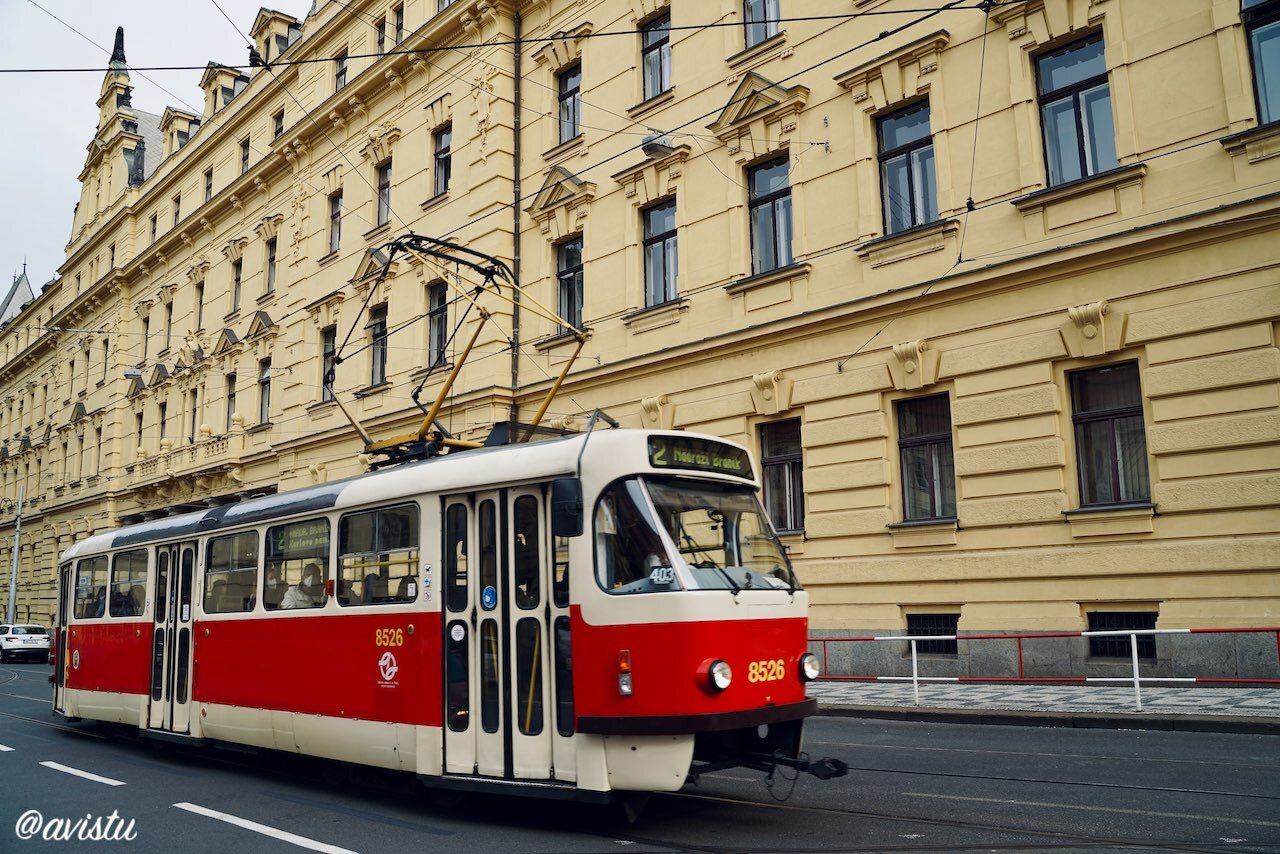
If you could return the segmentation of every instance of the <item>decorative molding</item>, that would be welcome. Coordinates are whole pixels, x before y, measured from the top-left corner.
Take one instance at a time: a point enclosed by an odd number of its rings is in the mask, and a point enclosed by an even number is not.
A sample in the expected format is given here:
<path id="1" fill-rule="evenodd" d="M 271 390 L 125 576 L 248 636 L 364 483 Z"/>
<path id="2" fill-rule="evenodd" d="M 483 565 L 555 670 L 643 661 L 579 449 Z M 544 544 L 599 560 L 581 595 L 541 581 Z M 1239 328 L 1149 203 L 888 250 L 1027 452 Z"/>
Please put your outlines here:
<path id="1" fill-rule="evenodd" d="M 264 241 L 278 237 L 280 226 L 282 225 L 284 218 L 282 214 L 275 214 L 264 217 L 260 223 L 254 229 Z"/>
<path id="2" fill-rule="evenodd" d="M 534 60 L 540 65 L 547 66 L 551 72 L 555 72 L 581 59 L 583 38 L 592 33 L 592 24 L 587 21 L 572 30 L 559 32 L 548 37 L 544 46 L 533 54 Z"/>
<path id="3" fill-rule="evenodd" d="M 172 305 L 178 286 L 176 283 L 169 283 L 160 287 L 158 291 L 158 297 L 161 304 L 168 306 Z"/>
<path id="4" fill-rule="evenodd" d="M 582 180 L 561 165 L 551 168 L 540 190 L 526 211 L 539 225 L 542 233 L 556 240 L 579 231 L 583 228 L 579 221 L 587 218 L 597 185 Z"/>
<path id="5" fill-rule="evenodd" d="M 394 147 L 402 133 L 400 129 L 387 122 L 382 122 L 367 129 L 366 133 L 367 141 L 360 151 L 363 157 L 370 162 L 376 164 L 383 162 L 392 156 Z"/>
<path id="6" fill-rule="evenodd" d="M 869 263 L 873 268 L 944 249 L 958 234 L 960 226 L 958 220 L 946 219 L 875 239 L 860 245 L 854 249 L 861 260 Z"/>
<path id="7" fill-rule="evenodd" d="M 806 105 L 810 90 L 800 85 L 786 87 L 775 83 L 755 72 L 750 72 L 744 75 L 716 120 L 706 127 L 728 148 L 729 153 L 740 163 L 786 147 L 792 134 L 796 131 L 800 114 Z"/>
<path id="8" fill-rule="evenodd" d="M 836 83 L 850 91 L 855 102 L 865 111 L 878 111 L 898 102 L 921 95 L 928 91 L 940 66 L 941 58 L 950 38 L 949 31 L 941 29 L 834 77 Z"/>
<path id="9" fill-rule="evenodd" d="M 342 189 L 342 183 L 340 173 L 340 165 L 335 165 L 323 174 L 326 195 L 330 196 Z"/>
<path id="10" fill-rule="evenodd" d="M 648 428 L 668 430 L 674 429 L 676 407 L 670 401 L 665 393 L 641 399 L 641 407 L 643 412 L 644 426 Z"/>
<path id="11" fill-rule="evenodd" d="M 248 238 L 244 237 L 240 237 L 230 241 L 224 246 L 222 251 L 229 261 L 234 262 L 242 260 L 244 251 L 248 242 Z"/>
<path id="12" fill-rule="evenodd" d="M 453 121 L 453 106 L 451 93 L 446 92 L 424 107 L 426 127 L 433 132 L 442 126 Z"/>
<path id="13" fill-rule="evenodd" d="M 936 382 L 940 360 L 940 352 L 929 348 L 926 339 L 917 340 L 893 345 L 888 362 L 888 367 L 895 388 L 901 391 L 919 390 Z"/>
<path id="14" fill-rule="evenodd" d="M 1060 327 L 1064 344 L 1072 357 L 1079 358 L 1100 356 L 1121 350 L 1126 317 L 1124 313 L 1114 310 L 1104 298 L 1096 303 L 1071 307 L 1067 311 L 1069 321 Z"/>
<path id="15" fill-rule="evenodd" d="M 1273 122 L 1222 138 L 1220 142 L 1224 149 L 1233 156 L 1244 155 L 1249 163 L 1255 163 L 1280 155 L 1280 122 Z"/>
<path id="16" fill-rule="evenodd" d="M 637 207 L 643 207 L 668 196 L 677 195 L 684 169 L 691 150 L 687 143 L 676 147 L 671 154 L 661 158 L 649 159 L 621 171 L 611 176 L 623 189 L 626 197 Z"/>
<path id="17" fill-rule="evenodd" d="M 781 369 L 768 371 L 754 374 L 752 378 L 751 397 L 757 415 L 775 415 L 788 411 L 791 407 L 793 383 Z"/>

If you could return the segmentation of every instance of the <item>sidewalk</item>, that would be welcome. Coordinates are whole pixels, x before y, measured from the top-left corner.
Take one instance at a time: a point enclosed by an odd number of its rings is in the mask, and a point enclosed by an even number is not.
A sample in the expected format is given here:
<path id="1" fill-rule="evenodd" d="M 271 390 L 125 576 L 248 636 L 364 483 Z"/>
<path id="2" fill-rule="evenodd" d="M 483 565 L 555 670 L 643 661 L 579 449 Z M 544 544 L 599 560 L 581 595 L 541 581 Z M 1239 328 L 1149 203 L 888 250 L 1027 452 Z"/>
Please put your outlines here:
<path id="1" fill-rule="evenodd" d="M 1142 711 L 1137 710 L 1132 686 L 1043 685 L 964 683 L 922 683 L 919 688 L 920 704 L 916 707 L 911 682 L 818 681 L 810 684 L 810 695 L 818 699 L 821 714 L 908 720 L 1106 728 L 1180 730 L 1280 734 L 1280 688 L 1154 687 L 1142 687 Z"/>

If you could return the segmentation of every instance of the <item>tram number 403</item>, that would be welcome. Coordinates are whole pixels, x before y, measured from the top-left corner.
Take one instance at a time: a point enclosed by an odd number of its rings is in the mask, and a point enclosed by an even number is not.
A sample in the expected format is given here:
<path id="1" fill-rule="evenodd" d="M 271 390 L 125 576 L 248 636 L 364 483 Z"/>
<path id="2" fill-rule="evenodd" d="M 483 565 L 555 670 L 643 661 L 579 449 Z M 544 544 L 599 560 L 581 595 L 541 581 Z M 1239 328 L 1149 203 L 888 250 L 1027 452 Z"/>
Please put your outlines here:
<path id="1" fill-rule="evenodd" d="M 380 628 L 375 630 L 375 645 L 379 647 L 399 647 L 404 645 L 404 634 L 402 628 Z"/>
<path id="2" fill-rule="evenodd" d="M 782 659 L 749 662 L 747 675 L 748 681 L 752 683 L 783 680 L 785 673 L 785 665 Z"/>

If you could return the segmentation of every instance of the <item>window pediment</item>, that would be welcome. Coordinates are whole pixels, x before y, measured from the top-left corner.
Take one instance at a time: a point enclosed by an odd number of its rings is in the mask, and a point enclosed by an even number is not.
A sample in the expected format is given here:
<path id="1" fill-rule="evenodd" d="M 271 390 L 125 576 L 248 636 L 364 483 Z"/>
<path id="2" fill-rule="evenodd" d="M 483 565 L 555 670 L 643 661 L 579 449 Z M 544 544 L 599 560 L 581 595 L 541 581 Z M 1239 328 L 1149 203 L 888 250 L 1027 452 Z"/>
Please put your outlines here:
<path id="1" fill-rule="evenodd" d="M 856 102 L 868 111 L 878 110 L 924 93 L 929 88 L 933 74 L 939 69 L 942 54 L 950 39 L 949 31 L 942 29 L 916 40 L 835 77 L 837 84 L 851 91 Z"/>
<path id="2" fill-rule="evenodd" d="M 644 206 L 665 197 L 677 194 L 678 186 L 691 149 L 689 145 L 680 145 L 668 156 L 660 158 L 649 158 L 638 164 L 623 170 L 611 176 L 624 190 L 625 195 L 637 206 Z"/>
<path id="3" fill-rule="evenodd" d="M 548 234 L 554 230 L 556 239 L 580 230 L 575 222 L 586 217 L 595 194 L 596 184 L 582 180 L 562 166 L 556 166 L 551 169 L 540 190 L 526 211 L 540 226 L 543 233 Z"/>
<path id="4" fill-rule="evenodd" d="M 781 123 L 783 132 L 794 129 L 796 119 L 805 106 L 810 90 L 806 87 L 799 85 L 788 87 L 774 83 L 756 72 L 748 72 L 742 79 L 714 123 L 707 126 L 722 142 L 726 142 L 758 122 Z"/>
<path id="5" fill-rule="evenodd" d="M 367 160 L 373 163 L 381 163 L 391 157 L 392 151 L 402 132 L 399 128 L 384 122 L 369 128 L 366 135 L 367 141 L 361 149 L 362 156 Z"/>
<path id="6" fill-rule="evenodd" d="M 245 339 L 251 339 L 272 332 L 276 331 L 276 326 L 265 311 L 257 310 L 253 316 Z"/>
<path id="7" fill-rule="evenodd" d="M 593 31 L 591 22 L 585 22 L 574 29 L 554 34 L 549 38 L 544 46 L 532 55 L 537 64 L 549 66 L 553 71 L 563 68 L 580 59 L 582 54 L 582 39 Z"/>
<path id="8" fill-rule="evenodd" d="M 156 364 L 151 373 L 150 379 L 147 384 L 150 387 L 154 387 L 168 379 L 170 375 L 168 370 L 163 363 Z"/>
<path id="9" fill-rule="evenodd" d="M 214 355 L 222 355 L 232 350 L 239 344 L 240 340 L 234 331 L 229 328 L 223 328 L 220 332 L 216 340 L 212 351 Z"/>
<path id="10" fill-rule="evenodd" d="M 1021 46 L 1028 49 L 1048 42 L 1077 30 L 1085 29 L 1098 23 L 1105 13 L 1104 0 L 1090 0 L 1086 3 L 1072 3 L 1068 0 L 1023 0 L 998 6 L 991 11 L 990 18 L 997 25 L 1004 26 L 1010 40 L 1019 40 Z"/>

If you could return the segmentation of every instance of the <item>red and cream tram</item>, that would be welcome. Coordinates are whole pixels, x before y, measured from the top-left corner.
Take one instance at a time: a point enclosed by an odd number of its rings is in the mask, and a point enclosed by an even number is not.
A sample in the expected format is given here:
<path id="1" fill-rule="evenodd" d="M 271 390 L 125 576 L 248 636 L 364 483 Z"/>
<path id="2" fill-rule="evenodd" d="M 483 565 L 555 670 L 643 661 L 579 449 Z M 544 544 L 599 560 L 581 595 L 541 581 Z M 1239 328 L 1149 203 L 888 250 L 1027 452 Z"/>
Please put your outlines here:
<path id="1" fill-rule="evenodd" d="M 816 710 L 804 684 L 817 675 L 817 660 L 806 651 L 806 598 L 757 499 L 757 483 L 747 451 L 735 444 L 685 433 L 607 430 L 528 444 L 472 450 L 317 486 L 104 532 L 73 545 L 60 560 L 54 710 L 67 717 L 136 725 L 144 736 L 195 743 L 226 742 L 414 772 L 429 785 L 521 791 L 605 801 L 620 792 L 677 790 L 692 773 L 734 766 L 771 770 L 779 764 L 825 777 L 844 773 L 839 760 L 810 761 L 800 752 L 802 721 Z"/>

